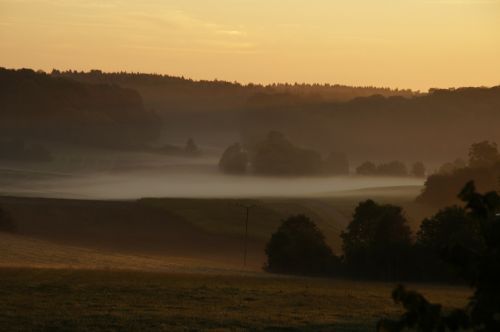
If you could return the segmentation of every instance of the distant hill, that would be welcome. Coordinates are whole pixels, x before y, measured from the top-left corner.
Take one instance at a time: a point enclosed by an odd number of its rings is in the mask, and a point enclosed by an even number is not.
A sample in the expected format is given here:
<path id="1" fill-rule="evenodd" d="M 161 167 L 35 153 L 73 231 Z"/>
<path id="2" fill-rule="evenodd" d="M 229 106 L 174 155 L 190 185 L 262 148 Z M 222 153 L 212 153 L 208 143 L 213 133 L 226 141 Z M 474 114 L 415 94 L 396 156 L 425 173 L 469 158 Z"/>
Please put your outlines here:
<path id="1" fill-rule="evenodd" d="M 344 102 L 358 97 L 369 96 L 376 94 L 387 96 L 404 96 L 408 97 L 418 94 L 410 90 L 393 90 L 388 88 L 366 87 L 353 87 L 341 85 L 319 84 L 274 84 L 270 85 L 250 84 L 244 85 L 237 83 L 216 80 L 212 81 L 201 81 L 165 75 L 120 72 L 116 73 L 107 73 L 96 70 L 87 72 L 67 71 L 62 72 L 55 70 L 51 75 L 55 77 L 62 77 L 93 84 L 115 84 L 138 91 L 143 98 L 146 107 L 154 109 L 163 119 L 165 124 L 165 132 L 170 139 L 176 138 L 180 141 L 184 141 L 189 137 L 194 137 L 197 141 L 220 146 L 226 146 L 238 137 L 240 133 L 240 112 L 246 108 L 248 101 L 258 94 L 287 94 L 313 100 Z"/>
<path id="2" fill-rule="evenodd" d="M 70 142 L 111 146 L 143 146 L 159 138 L 165 143 L 179 144 L 191 137 L 202 146 L 225 147 L 237 141 L 252 146 L 270 131 L 280 131 L 301 147 L 317 150 L 325 154 L 334 151 L 346 153 L 353 167 L 367 160 L 378 162 L 397 159 L 406 162 L 422 161 L 436 164 L 465 155 L 471 142 L 487 140 L 500 142 L 500 87 L 484 88 L 435 89 L 423 94 L 407 90 L 370 87 L 351 87 L 339 85 L 301 84 L 246 85 L 222 81 L 200 81 L 165 75 L 134 73 L 106 73 L 96 70 L 85 72 L 55 70 L 49 74 L 27 70 L 12 70 L 0 69 L 0 129 L 3 134 L 17 134 L 58 139 Z"/>
<path id="3" fill-rule="evenodd" d="M 70 143 L 86 144 L 115 147 L 123 147 L 140 146 L 158 137 L 161 128 L 158 116 L 144 107 L 140 94 L 133 90 L 117 86 L 116 84 L 93 84 L 81 82 L 61 77 L 57 77 L 28 69 L 12 70 L 0 68 L 0 135 L 4 137 L 27 137 L 48 140 L 64 141 Z"/>
<path id="4" fill-rule="evenodd" d="M 368 159 L 378 160 L 397 159 L 408 161 L 444 161 L 466 155 L 467 150 L 471 143 L 485 140 L 500 141 L 500 86 L 489 88 L 465 88 L 444 90 L 440 89 L 431 90 L 428 94 L 410 97 L 378 95 L 356 98 L 346 102 L 329 102 L 314 100 L 288 94 L 257 94 L 248 104 L 241 119 L 241 132 L 247 144 L 254 144 L 270 130 L 277 130 L 284 133 L 297 143 L 325 151 L 343 151 L 353 160 L 359 162 Z"/>
<path id="5" fill-rule="evenodd" d="M 64 77 L 83 82 L 95 84 L 114 84 L 137 90 L 144 98 L 146 105 L 157 109 L 160 113 L 177 111 L 226 110 L 245 104 L 248 99 L 259 93 L 287 93 L 327 101 L 347 101 L 355 98 L 374 95 L 393 96 L 404 96 L 409 97 L 419 94 L 410 90 L 404 90 L 374 87 L 359 87 L 342 85 L 320 84 L 272 84 L 268 85 L 256 84 L 250 84 L 244 85 L 236 82 L 196 80 L 166 75 L 122 72 L 110 73 L 94 70 L 86 72 L 53 70 L 51 75 L 55 77 Z"/>

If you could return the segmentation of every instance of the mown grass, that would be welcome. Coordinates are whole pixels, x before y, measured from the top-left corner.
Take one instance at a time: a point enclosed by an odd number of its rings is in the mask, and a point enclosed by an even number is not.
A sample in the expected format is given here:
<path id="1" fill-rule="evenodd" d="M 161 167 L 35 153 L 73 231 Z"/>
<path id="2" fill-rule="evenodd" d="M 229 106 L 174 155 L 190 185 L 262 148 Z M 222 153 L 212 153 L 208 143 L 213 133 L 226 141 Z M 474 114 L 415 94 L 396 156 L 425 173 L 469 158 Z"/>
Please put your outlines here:
<path id="1" fill-rule="evenodd" d="M 263 274 L 253 275 L 193 275 L 116 271 L 65 270 L 46 269 L 0 269 L 0 331 L 229 331 L 371 331 L 380 317 L 400 314 L 400 308 L 392 303 L 390 293 L 395 284 L 389 283 L 361 282 L 308 278 L 282 277 Z M 449 306 L 462 306 L 470 293 L 466 288 L 431 285 L 412 285 L 431 299 Z"/>

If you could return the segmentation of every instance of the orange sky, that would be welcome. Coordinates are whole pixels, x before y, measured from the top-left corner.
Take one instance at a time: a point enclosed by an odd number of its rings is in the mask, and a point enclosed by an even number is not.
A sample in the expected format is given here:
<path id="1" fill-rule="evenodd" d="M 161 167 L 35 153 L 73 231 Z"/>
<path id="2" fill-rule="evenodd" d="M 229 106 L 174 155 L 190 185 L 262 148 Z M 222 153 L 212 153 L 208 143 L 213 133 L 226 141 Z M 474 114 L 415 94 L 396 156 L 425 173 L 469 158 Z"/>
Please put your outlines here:
<path id="1" fill-rule="evenodd" d="M 220 79 L 244 82 L 311 82 L 385 86 L 425 90 L 431 87 L 500 85 L 500 0 L 210 0 L 0 0 L 0 66 L 12 68 L 25 67 L 48 70 L 53 68 L 86 70 L 95 68 L 110 71 L 139 71 L 181 75 L 198 79 Z"/>

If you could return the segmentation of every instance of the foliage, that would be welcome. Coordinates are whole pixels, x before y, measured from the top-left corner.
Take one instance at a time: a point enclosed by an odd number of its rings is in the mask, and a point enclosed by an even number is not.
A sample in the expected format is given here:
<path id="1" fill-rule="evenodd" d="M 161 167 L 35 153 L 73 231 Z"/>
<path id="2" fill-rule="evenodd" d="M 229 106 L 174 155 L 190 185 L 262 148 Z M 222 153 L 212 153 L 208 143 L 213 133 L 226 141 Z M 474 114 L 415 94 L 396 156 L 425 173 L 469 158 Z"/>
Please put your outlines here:
<path id="1" fill-rule="evenodd" d="M 377 175 L 396 176 L 404 176 L 408 175 L 408 172 L 406 167 L 405 164 L 399 161 L 391 161 L 391 162 L 378 165 L 377 170 Z"/>
<path id="2" fill-rule="evenodd" d="M 437 173 L 443 175 L 452 174 L 456 171 L 467 167 L 467 163 L 462 159 L 461 158 L 457 158 L 452 162 L 447 162 L 442 165 L 439 169 Z"/>
<path id="3" fill-rule="evenodd" d="M 440 254 L 442 250 L 456 245 L 460 245 L 464 247 L 478 249 L 481 244 L 477 221 L 469 216 L 464 208 L 457 206 L 452 206 L 440 210 L 433 216 L 423 220 L 418 231 L 416 244 L 421 247 L 428 249 L 436 254 Z"/>
<path id="4" fill-rule="evenodd" d="M 356 208 L 352 220 L 341 235 L 343 242 L 344 262 L 351 273 L 365 277 L 386 278 L 403 278 L 408 277 L 408 259 L 411 253 L 411 231 L 401 208 L 393 205 L 380 205 L 371 200 L 360 202 Z"/>
<path id="5" fill-rule="evenodd" d="M 444 313 L 440 304 L 433 304 L 426 300 L 424 296 L 414 291 L 408 291 L 401 284 L 392 292 L 392 297 L 395 303 L 402 305 L 406 311 L 399 320 L 395 321 L 384 319 L 380 320 L 377 324 L 377 331 L 384 332 L 395 332 L 403 331 L 408 328 L 423 332 L 432 331 L 444 331 L 448 329 L 452 331 L 456 331 L 461 327 L 465 328 L 469 327 L 469 322 L 468 318 L 463 311 L 455 310 L 448 314 Z"/>
<path id="6" fill-rule="evenodd" d="M 158 117 L 155 113 L 144 108 L 142 97 L 136 91 L 109 84 L 89 84 L 26 69 L 12 70 L 0 68 L 0 129 L 5 137 L 15 137 L 62 141 L 66 143 L 79 143 L 103 146 L 120 147 L 141 147 L 159 137 L 161 125 Z"/>
<path id="7" fill-rule="evenodd" d="M 279 228 L 272 236 L 266 247 L 267 261 L 266 270 L 277 273 L 286 273 L 306 275 L 322 275 L 331 273 L 335 268 L 338 263 L 338 260 L 326 243 L 323 233 L 319 230 L 313 221 L 303 215 L 296 215 L 284 220 L 282 224 Z"/>
<path id="8" fill-rule="evenodd" d="M 226 173 L 235 174 L 244 174 L 246 171 L 248 162 L 248 158 L 247 153 L 243 149 L 239 143 L 235 143 L 227 148 L 222 155 L 219 162 L 219 166 L 220 170 Z"/>
<path id="9" fill-rule="evenodd" d="M 434 90 L 424 95 L 405 98 L 374 96 L 353 99 L 346 102 L 326 102 L 320 99 L 296 101 L 290 96 L 286 98 L 268 98 L 246 112 L 242 124 L 245 143 L 272 129 L 284 132 L 295 142 L 324 150 L 345 151 L 356 158 L 371 156 L 386 159 L 396 155 L 402 160 L 438 160 L 444 158 L 453 158 L 463 153 L 472 140 L 481 139 L 487 133 L 491 138 L 500 142 L 500 134 L 495 125 L 500 122 L 500 86 L 490 88 L 466 88 L 443 90 Z M 452 118 L 454 125 L 449 125 Z"/>
<path id="10" fill-rule="evenodd" d="M 465 220 L 471 219 L 477 224 L 480 244 L 472 246 L 462 241 L 451 241 L 445 244 L 441 252 L 442 259 L 456 267 L 461 277 L 474 288 L 474 294 L 466 308 L 458 309 L 447 315 L 442 315 L 434 309 L 439 307 L 429 303 L 420 295 L 413 292 L 407 292 L 400 288 L 394 292 L 402 295 L 394 298 L 399 302 L 403 303 L 407 312 L 397 321 L 384 320 L 379 323 L 378 331 L 401 331 L 406 328 L 415 328 L 425 331 L 441 331 L 445 328 L 454 331 L 471 327 L 476 331 L 500 331 L 500 286 L 498 282 L 500 278 L 500 196 L 494 191 L 483 194 L 478 193 L 472 181 L 467 183 L 460 193 L 459 198 L 466 203 L 467 214 Z M 419 306 L 414 306 L 415 300 L 405 301 L 404 298 L 419 298 Z M 464 220 L 460 212 L 458 216 Z M 454 213 L 459 213 L 455 208 Z M 404 301 L 399 301 L 400 297 Z"/>
<path id="11" fill-rule="evenodd" d="M 500 153 L 499 155 L 497 144 L 493 142 L 485 141 L 472 144 L 469 151 L 469 166 L 473 168 L 487 168 L 492 166 L 499 162 L 500 162 Z"/>
<path id="12" fill-rule="evenodd" d="M 442 258 L 448 248 L 459 245 L 474 250 L 478 250 L 482 245 L 477 222 L 469 216 L 464 208 L 457 206 L 451 206 L 440 210 L 433 216 L 423 220 L 419 229 L 414 247 L 415 265 L 418 269 L 415 273 L 415 277 L 421 280 L 460 281 L 457 269 Z"/>
<path id="13" fill-rule="evenodd" d="M 367 161 L 365 162 L 356 168 L 356 173 L 360 175 L 373 175 L 377 173 L 377 167 L 373 162 Z"/>
<path id="14" fill-rule="evenodd" d="M 480 191 L 496 190 L 500 184 L 500 162 L 498 162 L 499 155 L 495 143 L 484 142 L 472 144 L 469 150 L 469 166 L 466 166 L 464 162 L 458 159 L 453 163 L 447 163 L 442 166 L 438 173 L 430 175 L 426 181 L 422 192 L 417 199 L 418 202 L 440 207 L 449 204 L 453 204 L 457 202 L 456 194 L 466 182 L 473 180 Z"/>
<path id="15" fill-rule="evenodd" d="M 268 134 L 266 139 L 257 146 L 253 160 L 253 166 L 256 173 L 266 175 L 301 175 L 320 174 L 322 167 L 322 162 L 320 154 L 313 150 L 305 149 L 294 146 L 283 134 L 273 131 Z"/>

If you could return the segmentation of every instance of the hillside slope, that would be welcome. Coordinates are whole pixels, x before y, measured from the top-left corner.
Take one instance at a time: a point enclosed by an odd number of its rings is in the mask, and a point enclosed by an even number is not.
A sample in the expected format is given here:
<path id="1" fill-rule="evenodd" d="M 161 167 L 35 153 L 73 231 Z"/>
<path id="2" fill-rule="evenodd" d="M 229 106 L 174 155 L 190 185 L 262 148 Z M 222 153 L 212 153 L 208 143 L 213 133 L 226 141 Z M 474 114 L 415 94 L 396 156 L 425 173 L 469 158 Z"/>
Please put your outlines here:
<path id="1" fill-rule="evenodd" d="M 159 118 L 152 112 L 145 108 L 141 97 L 136 91 L 109 84 L 92 84 L 79 82 L 69 79 L 51 76 L 41 72 L 36 72 L 27 69 L 11 70 L 0 68 L 0 126 L 1 136 L 63 141 L 69 143 L 89 144 L 102 146 L 123 147 L 140 146 L 157 138 L 160 132 L 160 125 Z"/>

